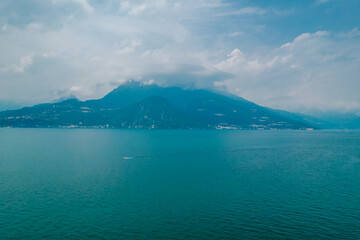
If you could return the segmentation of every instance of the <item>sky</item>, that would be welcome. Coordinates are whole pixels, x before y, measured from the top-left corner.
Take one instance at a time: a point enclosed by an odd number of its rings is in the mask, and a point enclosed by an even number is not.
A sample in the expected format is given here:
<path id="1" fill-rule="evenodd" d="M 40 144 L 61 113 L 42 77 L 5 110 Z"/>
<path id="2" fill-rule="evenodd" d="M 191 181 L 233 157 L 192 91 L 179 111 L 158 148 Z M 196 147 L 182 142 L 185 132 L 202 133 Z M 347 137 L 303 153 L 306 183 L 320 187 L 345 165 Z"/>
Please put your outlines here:
<path id="1" fill-rule="evenodd" d="M 30 105 L 49 101 L 73 94 L 83 100 L 101 97 L 128 79 L 145 82 L 154 82 L 162 86 L 180 86 L 186 88 L 200 88 L 229 92 L 264 106 L 299 112 L 332 111 L 360 113 L 360 0 L 271 0 L 196 0 L 154 0 L 148 1 L 140 0 L 0 0 L 0 102 L 12 101 Z"/>

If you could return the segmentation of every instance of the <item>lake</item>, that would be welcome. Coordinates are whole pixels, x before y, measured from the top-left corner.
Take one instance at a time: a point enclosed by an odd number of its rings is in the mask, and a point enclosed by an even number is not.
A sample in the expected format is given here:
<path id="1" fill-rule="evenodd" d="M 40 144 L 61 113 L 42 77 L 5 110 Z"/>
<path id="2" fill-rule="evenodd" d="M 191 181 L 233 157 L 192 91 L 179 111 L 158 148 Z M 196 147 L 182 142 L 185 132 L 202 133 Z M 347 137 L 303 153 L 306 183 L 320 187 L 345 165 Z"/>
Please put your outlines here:
<path id="1" fill-rule="evenodd" d="M 2 128 L 0 134 L 0 239 L 207 239 L 360 239 L 360 131 L 247 131 L 145 130 L 75 129 L 8 129 Z"/>

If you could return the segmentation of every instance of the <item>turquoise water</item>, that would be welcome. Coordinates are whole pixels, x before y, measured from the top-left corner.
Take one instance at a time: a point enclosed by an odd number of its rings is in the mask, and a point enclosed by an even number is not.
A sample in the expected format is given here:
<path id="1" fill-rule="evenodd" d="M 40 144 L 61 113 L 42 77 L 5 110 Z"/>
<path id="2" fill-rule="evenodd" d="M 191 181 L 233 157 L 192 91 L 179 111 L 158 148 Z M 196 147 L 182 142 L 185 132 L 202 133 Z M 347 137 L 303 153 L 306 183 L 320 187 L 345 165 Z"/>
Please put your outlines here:
<path id="1" fill-rule="evenodd" d="M 0 239 L 244 239 L 360 239 L 360 132 L 328 131 L 165 131 L 58 129 L 0 129 Z"/>

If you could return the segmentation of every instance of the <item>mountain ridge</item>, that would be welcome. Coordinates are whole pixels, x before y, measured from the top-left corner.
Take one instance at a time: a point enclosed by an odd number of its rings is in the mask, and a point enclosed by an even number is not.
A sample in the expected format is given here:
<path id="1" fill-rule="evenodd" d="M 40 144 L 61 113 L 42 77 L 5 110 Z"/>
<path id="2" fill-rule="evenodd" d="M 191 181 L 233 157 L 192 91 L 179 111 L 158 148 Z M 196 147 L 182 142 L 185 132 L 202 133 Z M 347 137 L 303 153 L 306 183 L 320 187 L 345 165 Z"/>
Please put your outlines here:
<path id="1" fill-rule="evenodd" d="M 312 129 L 317 128 L 307 122 L 296 119 L 288 118 L 268 108 L 263 107 L 234 95 L 225 95 L 201 89 L 187 90 L 177 87 L 161 87 L 155 84 L 143 84 L 133 81 L 120 85 L 101 99 L 82 101 L 74 98 L 59 102 L 42 104 L 16 110 L 0 112 L 0 127 L 70 127 L 119 128 L 168 129 Z"/>

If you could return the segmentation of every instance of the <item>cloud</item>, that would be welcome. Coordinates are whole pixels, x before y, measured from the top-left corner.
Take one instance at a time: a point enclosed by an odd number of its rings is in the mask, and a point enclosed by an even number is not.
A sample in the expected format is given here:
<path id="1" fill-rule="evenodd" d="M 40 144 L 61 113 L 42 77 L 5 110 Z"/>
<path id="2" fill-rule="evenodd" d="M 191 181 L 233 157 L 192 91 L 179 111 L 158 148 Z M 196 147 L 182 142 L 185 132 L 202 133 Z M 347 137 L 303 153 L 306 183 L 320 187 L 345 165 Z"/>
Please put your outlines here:
<path id="1" fill-rule="evenodd" d="M 349 39 L 353 38 L 360 37 L 360 29 L 359 31 L 358 27 L 353 28 L 351 31 L 346 32 L 342 32 L 336 35 L 339 37 L 342 38 L 351 38 Z"/>
<path id="2" fill-rule="evenodd" d="M 88 12 L 88 13 L 92 13 L 94 10 L 94 8 L 89 4 L 87 0 L 72 0 L 76 3 L 80 4 L 84 10 Z"/>
<path id="3" fill-rule="evenodd" d="M 218 64 L 216 66 L 219 70 L 223 71 L 232 72 L 239 67 L 243 67 L 242 66 L 245 61 L 244 53 L 240 50 L 236 48 L 232 51 L 232 52 L 227 55 L 227 59 L 222 61 Z"/>
<path id="4" fill-rule="evenodd" d="M 173 11 L 173 7 L 178 9 L 182 7 L 183 5 L 177 2 L 172 3 L 171 1 L 161 0 L 146 1 L 142 0 L 138 1 L 130 1 L 126 0 L 124 1 L 120 1 L 119 6 L 119 12 L 121 13 L 125 13 L 132 16 L 135 16 L 146 13 L 153 14 L 158 13 L 164 11 Z M 196 6 L 197 4 L 193 5 Z"/>
<path id="5" fill-rule="evenodd" d="M 50 1 L 34 0 L 30 1 L 24 0 L 15 1 L 3 0 L 0 4 L 0 93 L 3 99 L 20 100 L 31 103 L 44 102 L 61 97 L 61 94 L 73 94 L 82 99 L 99 98 L 111 90 L 118 84 L 130 79 L 160 84 L 166 86 L 175 85 L 191 88 L 202 88 L 225 89 L 260 104 L 291 110 L 313 108 L 325 109 L 347 107 L 347 109 L 356 109 L 360 100 L 356 89 L 360 89 L 358 78 L 360 61 L 359 31 L 356 26 L 340 29 L 317 28 L 323 24 L 313 23 L 313 28 L 297 24 L 290 28 L 288 24 L 293 24 L 305 20 L 296 8 L 267 4 L 253 3 L 249 6 L 248 1 L 212 0 L 184 1 L 146 0 L 131 1 L 121 0 L 54 0 Z"/>
<path id="6" fill-rule="evenodd" d="M 126 46 L 123 48 L 116 51 L 116 54 L 120 55 L 123 54 L 129 54 L 134 52 L 137 47 L 141 45 L 141 41 L 134 39 L 133 39 L 128 46 Z"/>
<path id="7" fill-rule="evenodd" d="M 244 97 L 255 101 L 260 104 L 286 109 L 305 111 L 311 109 L 319 109 L 345 111 L 360 111 L 360 98 L 354 89 L 360 89 L 360 82 L 356 80 L 360 73 L 358 66 L 360 62 L 360 43 L 359 38 L 353 30 L 345 34 L 332 34 L 326 31 L 320 31 L 313 33 L 303 33 L 296 37 L 292 41 L 273 49 L 267 54 L 259 52 L 251 55 L 235 49 L 222 61 L 215 66 L 220 70 L 233 73 L 235 77 L 226 81 L 227 89 Z M 242 89 L 237 91 L 233 89 Z"/>
<path id="8" fill-rule="evenodd" d="M 241 32 L 232 32 L 234 33 L 230 33 L 229 36 L 231 37 L 235 37 L 240 35 L 244 33 Z"/>
<path id="9" fill-rule="evenodd" d="M 293 41 L 282 45 L 281 48 L 290 48 L 294 46 L 295 44 L 299 44 L 302 42 L 306 42 L 307 40 L 314 39 L 322 37 L 325 37 L 330 35 L 329 32 L 325 31 L 318 31 L 312 34 L 310 33 L 304 33 L 295 38 Z"/>
<path id="10" fill-rule="evenodd" d="M 254 7 L 244 7 L 246 8 L 241 8 L 239 9 L 226 12 L 223 12 L 216 15 L 219 16 L 223 16 L 240 15 L 261 15 L 267 12 L 263 9 L 262 8 Z"/>
<path id="11" fill-rule="evenodd" d="M 33 59 L 34 55 L 32 54 L 33 55 L 25 56 L 20 58 L 20 62 L 18 65 L 14 64 L 0 68 L 0 72 L 9 72 L 18 73 L 22 73 L 29 67 L 33 64 Z"/>
<path id="12" fill-rule="evenodd" d="M 120 6 L 119 11 L 121 12 L 125 12 L 130 15 L 137 15 L 141 13 L 147 9 L 148 7 L 148 5 L 144 3 L 140 4 L 136 4 L 136 5 L 133 4 L 129 1 L 122 1 L 124 2 L 120 2 Z"/>
<path id="13" fill-rule="evenodd" d="M 213 89 L 214 87 L 218 88 L 224 85 L 224 81 L 232 77 L 232 74 L 213 69 L 206 68 L 202 66 L 187 64 L 176 66 L 176 67 L 167 72 L 152 73 L 144 76 L 140 79 L 146 82 L 150 80 L 160 85 L 165 86 L 172 86 L 174 85 L 189 89 L 199 88 L 204 89 Z"/>

